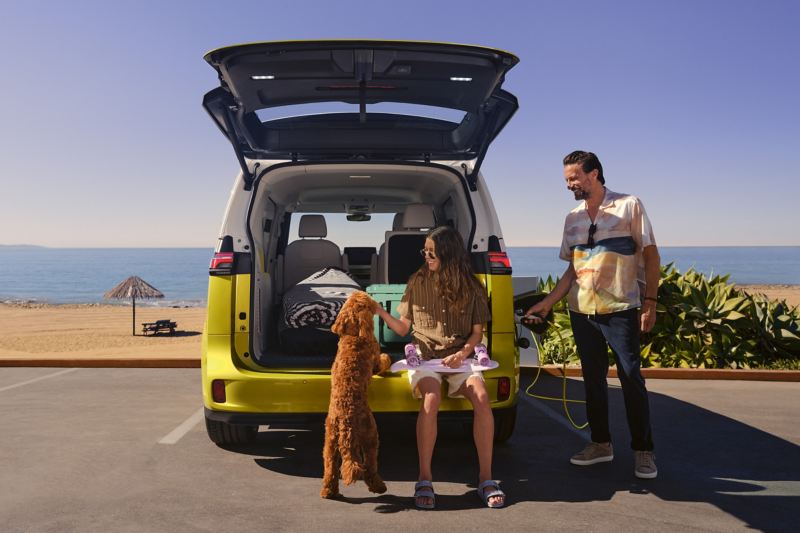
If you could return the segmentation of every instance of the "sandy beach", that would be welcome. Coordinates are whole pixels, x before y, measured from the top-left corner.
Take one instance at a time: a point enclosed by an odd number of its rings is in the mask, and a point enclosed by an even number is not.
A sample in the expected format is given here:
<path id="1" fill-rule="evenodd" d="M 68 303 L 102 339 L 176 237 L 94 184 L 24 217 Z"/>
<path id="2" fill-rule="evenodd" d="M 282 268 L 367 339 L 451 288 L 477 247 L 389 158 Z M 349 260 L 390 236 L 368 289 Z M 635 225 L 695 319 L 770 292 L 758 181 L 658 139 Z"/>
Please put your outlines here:
<path id="1" fill-rule="evenodd" d="M 0 359 L 24 358 L 49 359 L 80 358 L 143 358 L 147 359 L 170 358 L 199 359 L 201 334 L 207 309 L 199 307 L 188 308 L 136 307 L 137 336 L 132 336 L 132 315 L 130 306 L 108 305 L 92 305 L 0 304 Z M 169 319 L 178 323 L 175 335 L 141 335 L 141 323 L 160 319 Z"/>
<path id="2" fill-rule="evenodd" d="M 21 304 L 0 304 L 0 359 L 36 359 L 139 358 L 143 359 L 176 358 L 199 359 L 201 334 L 206 312 L 205 308 L 136 307 L 137 336 L 131 335 L 131 308 L 127 306 L 96 304 L 75 305 Z M 785 299 L 791 306 L 800 306 L 800 285 L 749 285 L 739 287 L 753 294 L 762 294 L 773 299 Z M 160 319 L 170 319 L 178 324 L 175 335 L 141 335 L 141 323 Z"/>
<path id="3" fill-rule="evenodd" d="M 785 300 L 787 304 L 794 307 L 800 306 L 800 285 L 738 285 L 737 287 L 744 290 L 752 295 L 761 294 L 772 300 Z"/>

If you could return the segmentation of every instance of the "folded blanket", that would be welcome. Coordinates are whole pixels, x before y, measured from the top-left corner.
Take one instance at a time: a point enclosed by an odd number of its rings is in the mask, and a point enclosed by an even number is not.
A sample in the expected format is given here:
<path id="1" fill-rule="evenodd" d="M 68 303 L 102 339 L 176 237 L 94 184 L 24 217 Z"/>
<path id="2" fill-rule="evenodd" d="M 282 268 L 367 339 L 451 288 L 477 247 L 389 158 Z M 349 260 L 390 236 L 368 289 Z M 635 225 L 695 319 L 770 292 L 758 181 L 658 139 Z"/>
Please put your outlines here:
<path id="1" fill-rule="evenodd" d="M 311 275 L 294 286 L 285 293 L 283 298 L 281 328 L 322 327 L 329 328 L 335 320 L 344 302 L 351 293 L 360 289 L 360 285 L 345 272 L 334 267 L 328 267 Z"/>

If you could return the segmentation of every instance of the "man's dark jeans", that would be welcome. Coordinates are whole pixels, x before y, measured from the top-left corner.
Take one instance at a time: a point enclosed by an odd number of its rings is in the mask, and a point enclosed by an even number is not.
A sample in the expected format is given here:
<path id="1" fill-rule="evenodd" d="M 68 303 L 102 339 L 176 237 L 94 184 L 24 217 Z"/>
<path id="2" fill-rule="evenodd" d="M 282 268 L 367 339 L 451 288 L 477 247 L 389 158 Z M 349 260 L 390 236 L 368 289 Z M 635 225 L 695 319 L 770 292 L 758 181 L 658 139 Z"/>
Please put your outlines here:
<path id="1" fill-rule="evenodd" d="M 608 419 L 607 373 L 609 368 L 608 345 L 612 349 L 617 365 L 617 371 L 622 387 L 628 423 L 632 438 L 631 447 L 635 450 L 652 451 L 653 446 L 648 397 L 644 379 L 640 371 L 639 314 L 638 309 L 634 309 L 602 315 L 588 315 L 570 312 L 571 322 L 577 349 L 581 362 L 585 389 L 588 421 L 591 429 L 591 437 L 594 442 L 611 442 Z"/>

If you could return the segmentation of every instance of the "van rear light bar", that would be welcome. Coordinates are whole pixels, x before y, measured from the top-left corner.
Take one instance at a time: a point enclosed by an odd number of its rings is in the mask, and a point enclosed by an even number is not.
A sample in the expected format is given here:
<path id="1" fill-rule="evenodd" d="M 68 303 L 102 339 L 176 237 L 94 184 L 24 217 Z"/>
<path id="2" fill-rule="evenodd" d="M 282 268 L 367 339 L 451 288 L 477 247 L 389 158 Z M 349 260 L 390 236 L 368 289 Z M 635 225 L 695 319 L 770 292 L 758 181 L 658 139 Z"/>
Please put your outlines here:
<path id="1" fill-rule="evenodd" d="M 493 274 L 511 274 L 511 264 L 510 259 L 505 252 L 488 252 L 489 271 Z"/>
<path id="2" fill-rule="evenodd" d="M 233 273 L 234 261 L 234 252 L 216 252 L 212 258 L 210 263 L 209 270 L 209 274 L 225 275 L 229 275 Z"/>
<path id="3" fill-rule="evenodd" d="M 509 399 L 511 391 L 511 383 L 510 378 L 506 377 L 502 377 L 498 379 L 497 400 L 500 401 L 505 401 Z"/>
<path id="4" fill-rule="evenodd" d="M 213 380 L 211 385 L 212 399 L 215 403 L 226 403 L 226 396 L 225 381 L 218 379 Z"/>

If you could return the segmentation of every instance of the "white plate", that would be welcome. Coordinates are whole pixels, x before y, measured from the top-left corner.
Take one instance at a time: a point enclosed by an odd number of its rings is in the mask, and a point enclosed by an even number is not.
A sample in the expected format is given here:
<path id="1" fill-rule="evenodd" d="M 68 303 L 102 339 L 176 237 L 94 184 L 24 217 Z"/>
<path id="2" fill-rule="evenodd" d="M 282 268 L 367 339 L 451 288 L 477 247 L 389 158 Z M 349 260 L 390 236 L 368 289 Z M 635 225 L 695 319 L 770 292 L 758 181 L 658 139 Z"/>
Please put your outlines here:
<path id="1" fill-rule="evenodd" d="M 400 360 L 392 364 L 390 368 L 391 372 L 402 372 L 410 370 L 425 369 L 442 373 L 455 373 L 477 371 L 484 371 L 493 369 L 498 367 L 499 363 L 494 360 L 490 360 L 489 365 L 485 366 L 478 365 L 471 357 L 463 362 L 461 366 L 456 368 L 452 368 L 442 364 L 442 359 L 433 359 L 425 361 L 421 361 L 420 365 L 416 367 L 409 366 L 405 359 Z"/>

